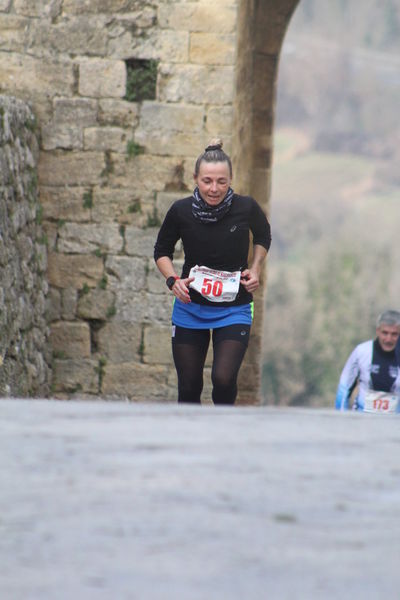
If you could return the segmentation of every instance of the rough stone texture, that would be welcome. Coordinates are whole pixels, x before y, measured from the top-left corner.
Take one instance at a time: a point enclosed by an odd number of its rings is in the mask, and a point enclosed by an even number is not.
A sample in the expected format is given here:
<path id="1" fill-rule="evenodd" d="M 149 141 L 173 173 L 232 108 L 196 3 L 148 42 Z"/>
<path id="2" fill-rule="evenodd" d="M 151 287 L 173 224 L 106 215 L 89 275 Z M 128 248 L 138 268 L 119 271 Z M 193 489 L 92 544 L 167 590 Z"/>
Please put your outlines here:
<path id="1" fill-rule="evenodd" d="M 82 62 L 79 66 L 79 92 L 82 96 L 99 98 L 102 97 L 112 97 L 121 98 L 125 95 L 126 87 L 126 70 L 123 61 L 99 60 L 91 60 L 93 61 Z"/>
<path id="2" fill-rule="evenodd" d="M 0 93 L 11 93 L 30 101 L 37 119 L 40 144 L 38 171 L 43 232 L 49 254 L 47 273 L 50 290 L 49 298 L 40 302 L 47 306 L 49 322 L 90 331 L 90 355 L 82 361 L 68 358 L 61 348 L 63 336 L 52 338 L 57 347 L 56 373 L 53 384 L 59 396 L 71 397 L 81 390 L 88 395 L 98 393 L 106 382 L 107 395 L 117 396 L 132 388 L 120 380 L 130 369 L 121 370 L 121 364 L 135 364 L 140 385 L 152 387 L 155 379 L 161 396 L 168 400 L 176 398 L 176 379 L 166 334 L 170 322 L 171 298 L 153 264 L 152 251 L 159 226 L 172 201 L 192 193 L 194 161 L 211 137 L 223 137 L 225 150 L 233 155 L 235 191 L 252 195 L 266 208 L 270 191 L 275 88 L 280 45 L 297 0 L 159 0 L 0 0 Z M 259 402 L 261 338 L 263 290 L 255 297 L 259 309 L 248 354 L 240 376 L 240 402 Z M 156 79 L 154 88 L 141 97 L 128 97 L 129 64 L 155 60 Z M 18 232 L 31 223 L 35 213 L 21 184 L 10 188 L 8 202 L 18 198 L 20 209 L 12 215 L 13 225 Z M 46 269 L 46 247 L 37 245 L 30 234 L 20 244 L 30 261 L 35 254 L 41 271 Z M 121 324 L 125 325 L 126 336 L 111 335 L 109 348 L 103 335 Z M 20 309 L 23 327 L 31 327 L 32 311 Z M 23 268 L 26 289 L 35 289 L 35 278 Z M 179 271 L 182 252 L 178 243 L 174 258 Z M 147 366 L 155 369 L 154 381 L 148 374 Z M 97 365 L 103 354 L 108 364 Z M 157 347 L 158 332 L 164 341 Z M 131 348 L 143 348 L 139 356 Z"/>
<path id="3" fill-rule="evenodd" d="M 207 64 L 211 65 L 218 64 L 232 64 L 234 61 L 234 38 L 233 34 L 223 35 L 219 33 L 210 33 L 192 33 L 190 39 L 190 49 L 189 53 L 190 61 L 194 63 Z"/>
<path id="4" fill-rule="evenodd" d="M 43 211 L 43 216 L 46 220 L 55 221 L 59 220 L 69 222 L 87 222 L 91 220 L 91 208 L 85 206 L 85 194 L 91 193 L 91 188 L 79 187 L 62 187 L 55 186 L 51 187 L 45 186 L 41 186 L 41 191 L 40 198 Z"/>
<path id="5" fill-rule="evenodd" d="M 118 254 L 122 249 L 123 243 L 123 239 L 119 231 L 118 224 L 104 224 L 101 228 L 95 224 L 81 224 L 67 223 L 59 229 L 58 251 L 68 254 L 74 254 L 109 253 Z"/>
<path id="6" fill-rule="evenodd" d="M 98 347 L 98 352 L 107 359 L 107 363 L 111 363 L 120 364 L 118 363 L 140 362 L 142 352 L 141 348 L 142 340 L 142 332 L 139 326 L 128 321 L 126 322 L 120 321 L 118 322 L 107 322 L 99 331 L 96 338 Z"/>
<path id="7" fill-rule="evenodd" d="M 89 287 L 95 287 L 101 280 L 104 271 L 102 259 L 94 256 L 89 256 L 69 255 L 54 253 L 50 253 L 48 259 L 48 275 L 49 283 L 58 288 L 73 287 L 80 291 L 85 285 Z"/>
<path id="8" fill-rule="evenodd" d="M 0 0 L 0 10 L 4 11 L 8 11 L 9 8 L 11 4 L 11 0 Z"/>
<path id="9" fill-rule="evenodd" d="M 0 53 L 0 93 L 11 93 L 27 99 L 32 95 L 38 95 L 42 94 L 44 89 L 51 89 L 52 93 L 64 96 L 72 93 L 74 82 L 72 64 L 67 62 L 63 63 L 59 60 L 51 59 L 45 62 L 40 58 L 32 57 L 25 55 L 22 60 L 22 55 L 6 52 Z"/>
<path id="10" fill-rule="evenodd" d="M 61 322 L 51 324 L 51 333 L 50 338 L 54 354 L 57 357 L 78 359 L 79 358 L 89 358 L 91 353 L 90 350 L 90 328 L 86 323 L 74 322 Z"/>
<path id="11" fill-rule="evenodd" d="M 52 388 L 54 393 L 58 392 L 72 394 L 77 392 L 81 392 L 91 394 L 96 394 L 100 392 L 99 379 L 99 361 L 92 359 L 84 359 L 80 358 L 66 359 L 60 359 L 56 358 L 53 362 L 53 377 Z"/>
<path id="12" fill-rule="evenodd" d="M 158 327 L 157 326 L 149 327 L 145 327 L 143 339 L 143 359 L 145 363 L 154 364 L 170 364 L 169 356 L 171 352 L 171 326 Z"/>
<path id="13" fill-rule="evenodd" d="M 119 364 L 105 365 L 105 373 L 101 389 L 103 396 L 111 398 L 115 396 L 124 397 L 134 401 L 164 401 L 163 389 L 167 382 L 168 369 L 167 367 L 139 364 L 135 362 L 129 363 L 124 362 Z"/>
<path id="14" fill-rule="evenodd" d="M 372 415 L 300 409 L 197 407 L 149 404 L 1 400 L 0 405 L 0 471 L 3 477 L 0 492 L 1 535 L 0 540 L 0 597 L 6 600 L 95 600 L 167 600 L 398 600 L 400 581 L 398 562 L 400 550 L 400 500 L 398 450 L 400 438 L 398 416 Z"/>
<path id="15" fill-rule="evenodd" d="M 89 290 L 87 293 L 81 295 L 77 305 L 77 316 L 84 319 L 106 321 L 113 311 L 115 297 L 113 293 L 105 289 L 97 288 Z"/>
<path id="16" fill-rule="evenodd" d="M 36 134 L 36 121 L 30 108 L 23 102 L 13 98 L 0 96 L 0 305 L 0 396 L 33 395 L 46 395 L 49 389 L 50 372 L 49 368 L 48 333 L 45 316 L 46 298 L 48 287 L 45 276 L 47 257 L 45 242 L 40 224 L 41 216 L 38 198 L 37 173 L 38 144 Z"/>

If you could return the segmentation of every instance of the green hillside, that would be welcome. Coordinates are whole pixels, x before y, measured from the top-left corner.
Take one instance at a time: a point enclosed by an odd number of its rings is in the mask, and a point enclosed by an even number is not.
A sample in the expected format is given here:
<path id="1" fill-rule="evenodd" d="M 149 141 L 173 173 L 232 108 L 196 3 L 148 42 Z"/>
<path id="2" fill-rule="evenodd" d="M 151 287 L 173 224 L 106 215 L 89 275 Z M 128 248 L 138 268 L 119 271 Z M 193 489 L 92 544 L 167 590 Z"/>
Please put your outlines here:
<path id="1" fill-rule="evenodd" d="M 373 336 L 375 316 L 387 307 L 400 308 L 400 245 L 397 240 L 400 220 L 400 187 L 388 183 L 383 176 L 385 161 L 348 154 L 314 152 L 302 131 L 285 129 L 277 131 L 276 136 L 271 212 L 273 243 L 268 261 L 268 285 L 264 326 L 264 340 L 263 395 L 266 403 L 277 404 L 332 406 L 338 377 L 345 360 L 355 344 Z"/>

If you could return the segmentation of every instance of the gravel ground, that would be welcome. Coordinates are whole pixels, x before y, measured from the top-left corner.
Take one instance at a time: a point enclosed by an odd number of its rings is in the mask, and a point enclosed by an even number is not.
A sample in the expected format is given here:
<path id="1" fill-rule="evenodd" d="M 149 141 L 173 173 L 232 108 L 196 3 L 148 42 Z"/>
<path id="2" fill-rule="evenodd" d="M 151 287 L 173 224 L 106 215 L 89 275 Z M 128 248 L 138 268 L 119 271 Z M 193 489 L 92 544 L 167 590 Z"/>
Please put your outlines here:
<path id="1" fill-rule="evenodd" d="M 0 407 L 0 600 L 304 600 L 398 600 L 400 596 L 400 449 L 399 416 L 354 414 L 314 409 L 280 409 L 265 407 L 183 407 L 178 405 L 2 399 Z"/>

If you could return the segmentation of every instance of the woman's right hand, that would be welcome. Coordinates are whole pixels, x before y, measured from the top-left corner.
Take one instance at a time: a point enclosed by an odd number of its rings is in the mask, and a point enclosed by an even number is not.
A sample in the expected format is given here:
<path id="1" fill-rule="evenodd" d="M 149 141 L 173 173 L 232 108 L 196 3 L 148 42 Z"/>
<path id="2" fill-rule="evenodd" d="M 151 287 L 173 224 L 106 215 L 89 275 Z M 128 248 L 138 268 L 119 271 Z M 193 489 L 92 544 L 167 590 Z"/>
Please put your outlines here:
<path id="1" fill-rule="evenodd" d="M 195 279 L 192 277 L 181 279 L 177 279 L 172 287 L 172 291 L 175 297 L 185 304 L 191 302 L 189 294 L 189 284 Z"/>

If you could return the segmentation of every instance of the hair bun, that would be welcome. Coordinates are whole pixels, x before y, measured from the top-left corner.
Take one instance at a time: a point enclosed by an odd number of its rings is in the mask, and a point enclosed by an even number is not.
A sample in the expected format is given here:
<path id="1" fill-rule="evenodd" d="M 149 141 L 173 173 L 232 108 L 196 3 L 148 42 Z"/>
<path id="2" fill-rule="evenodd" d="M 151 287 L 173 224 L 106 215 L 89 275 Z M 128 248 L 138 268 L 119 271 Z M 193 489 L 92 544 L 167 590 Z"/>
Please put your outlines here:
<path id="1" fill-rule="evenodd" d="M 213 151 L 218 150 L 222 150 L 223 144 L 222 140 L 218 138 L 216 138 L 211 140 L 210 139 L 209 145 L 205 148 L 205 152 Z"/>

